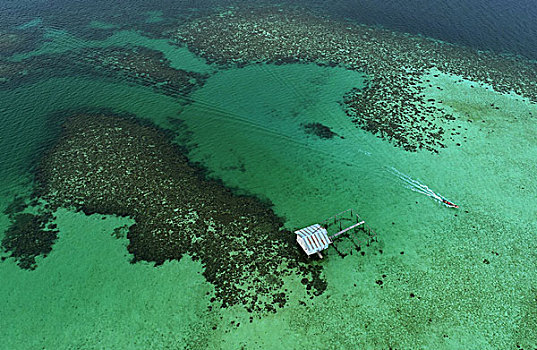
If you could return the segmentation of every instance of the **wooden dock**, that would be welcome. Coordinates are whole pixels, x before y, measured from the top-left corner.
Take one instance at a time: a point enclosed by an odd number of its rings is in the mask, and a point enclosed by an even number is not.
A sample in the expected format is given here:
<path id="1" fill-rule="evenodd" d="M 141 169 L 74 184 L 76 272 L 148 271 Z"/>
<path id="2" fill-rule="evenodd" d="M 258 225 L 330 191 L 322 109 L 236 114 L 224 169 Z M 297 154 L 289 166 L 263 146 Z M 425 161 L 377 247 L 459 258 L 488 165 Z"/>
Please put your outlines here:
<path id="1" fill-rule="evenodd" d="M 309 226 L 300 230 L 294 231 L 297 236 L 297 241 L 304 251 L 308 256 L 316 254 L 322 259 L 321 251 L 328 248 L 329 244 L 332 244 L 337 237 L 343 234 L 348 233 L 353 242 L 358 241 L 358 247 L 369 246 L 373 241 L 377 241 L 377 235 L 375 231 L 351 208 L 334 215 L 324 220 L 320 223 Z M 361 230 L 365 233 L 366 239 L 361 239 L 354 233 L 357 229 Z M 330 231 L 334 232 L 334 228 L 337 231 L 329 236 Z"/>

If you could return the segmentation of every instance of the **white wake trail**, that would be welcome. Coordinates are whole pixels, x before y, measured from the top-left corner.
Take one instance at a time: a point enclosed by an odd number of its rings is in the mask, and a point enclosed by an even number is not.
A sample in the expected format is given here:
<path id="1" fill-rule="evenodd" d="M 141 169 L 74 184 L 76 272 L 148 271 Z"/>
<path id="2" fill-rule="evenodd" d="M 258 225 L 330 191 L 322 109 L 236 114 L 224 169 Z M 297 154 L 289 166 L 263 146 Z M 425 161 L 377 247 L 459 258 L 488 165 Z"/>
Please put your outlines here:
<path id="1" fill-rule="evenodd" d="M 453 203 L 440 194 L 435 192 L 426 185 L 420 182 L 401 172 L 395 168 L 391 166 L 388 170 L 391 174 L 395 176 L 405 183 L 405 187 L 413 191 L 427 196 L 436 200 L 442 204 L 448 207 L 453 207 L 458 208 L 458 206 Z"/>

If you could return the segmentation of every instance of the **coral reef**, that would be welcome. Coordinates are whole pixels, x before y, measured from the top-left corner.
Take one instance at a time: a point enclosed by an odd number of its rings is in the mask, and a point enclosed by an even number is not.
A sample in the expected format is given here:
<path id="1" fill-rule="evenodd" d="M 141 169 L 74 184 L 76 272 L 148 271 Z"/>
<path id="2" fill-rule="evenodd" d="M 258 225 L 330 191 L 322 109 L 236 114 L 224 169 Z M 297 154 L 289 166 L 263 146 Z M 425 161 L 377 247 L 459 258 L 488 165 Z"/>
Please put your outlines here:
<path id="1" fill-rule="evenodd" d="M 43 40 L 41 30 L 36 30 L 12 31 L 0 30 L 0 56 L 10 56 L 16 53 L 28 52 L 34 50 L 39 44 Z"/>
<path id="2" fill-rule="evenodd" d="M 0 88 L 11 87 L 16 83 L 17 85 L 26 80 L 29 70 L 33 69 L 20 62 L 15 62 L 0 60 Z"/>
<path id="3" fill-rule="evenodd" d="M 180 43 L 186 43 L 191 50 L 210 61 L 225 65 L 241 66 L 253 62 L 271 62 L 279 64 L 301 62 L 312 62 L 331 66 L 340 65 L 352 70 L 364 72 L 368 75 L 369 81 L 366 90 L 352 90 L 343 98 L 347 113 L 356 125 L 409 151 L 425 149 L 433 153 L 448 145 L 447 130 L 454 117 L 443 108 L 440 102 L 425 100 L 423 92 L 428 83 L 423 77 L 433 68 L 445 73 L 458 75 L 466 79 L 489 85 L 499 92 L 506 93 L 513 91 L 537 102 L 537 87 L 534 81 L 537 74 L 537 63 L 520 58 L 501 56 L 449 44 L 418 36 L 412 36 L 377 28 L 357 25 L 317 15 L 306 10 L 289 7 L 276 6 L 253 8 L 243 7 L 197 19 L 180 27 L 174 37 Z"/>
<path id="4" fill-rule="evenodd" d="M 108 47 L 110 48 L 94 49 L 96 48 L 87 49 L 75 53 L 80 60 L 82 65 L 90 67 L 92 74 L 100 73 L 106 76 L 122 78 L 134 83 L 152 87 L 157 91 L 170 96 L 181 96 L 188 93 L 194 88 L 203 84 L 207 76 L 198 73 L 190 72 L 170 67 L 170 62 L 164 56 L 162 52 L 141 47 L 126 48 L 120 47 Z"/>
<path id="5" fill-rule="evenodd" d="M 17 213 L 21 212 L 27 208 L 28 206 L 23 196 L 15 195 L 11 203 L 4 209 L 3 213 L 8 216 L 12 219 Z"/>
<path id="6" fill-rule="evenodd" d="M 325 287 L 325 282 L 320 276 L 320 266 L 305 263 L 306 259 L 295 246 L 293 234 L 282 229 L 282 222 L 267 205 L 254 198 L 236 195 L 217 181 L 205 179 L 203 172 L 189 164 L 188 160 L 161 130 L 131 118 L 100 114 L 96 115 L 79 114 L 69 118 L 64 125 L 63 135 L 42 161 L 36 175 L 39 186 L 35 195 L 51 203 L 51 209 L 59 207 L 73 207 L 86 213 L 114 214 L 132 217 L 136 222 L 128 231 L 128 251 L 134 255 L 133 262 L 144 260 L 160 264 L 170 259 L 180 259 L 185 253 L 201 261 L 205 268 L 204 277 L 215 286 L 216 294 L 214 301 L 219 301 L 222 307 L 241 304 L 249 311 L 275 311 L 275 305 L 283 307 L 287 300 L 284 277 L 295 274 L 306 281 L 308 293 L 321 294 Z"/>
<path id="7" fill-rule="evenodd" d="M 24 83 L 30 83 L 40 79 L 56 76 L 80 76 L 87 75 L 91 77 L 102 77 L 120 82 L 126 82 L 151 87 L 157 92 L 170 96 L 184 96 L 204 83 L 208 76 L 170 67 L 170 62 L 164 56 L 162 52 L 141 47 L 109 47 L 107 48 L 90 48 L 59 54 L 40 55 L 18 62 L 0 61 L 0 87 L 11 88 Z"/>
<path id="8" fill-rule="evenodd" d="M 37 267 L 35 258 L 40 255 L 45 256 L 52 250 L 52 246 L 57 238 L 58 231 L 46 226 L 52 217 L 50 213 L 36 215 L 28 213 L 22 213 L 14 216 L 10 227 L 6 231 L 1 243 L 4 250 L 9 253 L 9 257 L 13 257 L 21 268 L 33 270 Z"/>

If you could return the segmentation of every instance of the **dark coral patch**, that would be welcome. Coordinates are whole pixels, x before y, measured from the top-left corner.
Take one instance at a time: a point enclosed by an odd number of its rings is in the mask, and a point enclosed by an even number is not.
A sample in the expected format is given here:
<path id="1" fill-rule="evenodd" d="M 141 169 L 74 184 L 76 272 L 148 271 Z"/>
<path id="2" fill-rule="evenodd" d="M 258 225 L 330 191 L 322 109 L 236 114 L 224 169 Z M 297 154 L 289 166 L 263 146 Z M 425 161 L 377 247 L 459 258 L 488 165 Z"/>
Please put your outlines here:
<path id="1" fill-rule="evenodd" d="M 162 52 L 142 47 L 127 47 L 88 48 L 66 52 L 61 54 L 48 54 L 35 56 L 20 62 L 0 61 L 0 88 L 12 88 L 25 83 L 31 83 L 43 78 L 48 78 L 52 76 L 88 76 L 92 78 L 101 77 L 122 83 L 126 82 L 152 88 L 155 92 L 170 96 L 183 97 L 205 82 L 207 75 L 173 68 Z"/>
<path id="2" fill-rule="evenodd" d="M 291 275 L 308 279 L 312 295 L 321 294 L 326 287 L 326 282 L 320 277 L 321 267 L 307 263 L 305 258 L 296 247 L 292 233 L 282 229 L 283 223 L 273 212 L 269 205 L 252 197 L 236 195 L 219 182 L 206 179 L 203 171 L 190 164 L 179 148 L 172 143 L 169 136 L 153 126 L 140 124 L 137 120 L 110 115 L 74 115 L 64 125 L 63 137 L 41 162 L 37 176 L 40 187 L 36 193 L 51 203 L 53 209 L 58 206 L 71 207 L 90 213 L 123 215 L 132 217 L 136 222 L 128 231 L 128 251 L 134 255 L 134 262 L 142 260 L 163 264 L 166 260 L 179 259 L 186 253 L 203 263 L 205 278 L 215 286 L 216 296 L 222 307 L 241 305 L 253 311 L 275 311 L 274 304 L 282 308 L 287 302 L 283 277 Z"/>
<path id="3" fill-rule="evenodd" d="M 11 218 L 13 218 L 15 214 L 16 214 L 22 211 L 28 207 L 24 197 L 20 196 L 15 196 L 10 204 L 5 208 L 3 212 Z"/>
<path id="4" fill-rule="evenodd" d="M 166 58 L 162 52 L 142 47 L 135 47 L 129 48 L 119 47 L 97 48 L 86 49 L 71 53 L 78 57 L 79 65 L 83 68 L 89 68 L 92 74 L 101 74 L 113 78 L 127 79 L 129 81 L 138 84 L 152 87 L 158 92 L 172 96 L 183 96 L 193 90 L 194 88 L 203 84 L 208 76 L 170 67 L 170 61 Z"/>
<path id="5" fill-rule="evenodd" d="M 8 56 L 13 54 L 18 53 L 28 52 L 33 50 L 44 40 L 42 35 L 43 33 L 41 29 L 37 29 L 27 29 L 23 31 L 10 31 L 0 30 L 0 56 Z"/>
<path id="6" fill-rule="evenodd" d="M 315 123 L 311 123 L 303 124 L 302 126 L 304 130 L 307 134 L 311 134 L 316 136 L 322 139 L 330 139 L 337 135 L 338 134 L 334 132 L 327 126 L 317 122 L 313 122 Z"/>
<path id="7" fill-rule="evenodd" d="M 24 269 L 28 269 L 32 270 L 36 268 L 36 263 L 35 258 L 40 255 L 45 256 L 51 252 L 54 243 L 57 237 L 58 231 L 51 229 L 47 229 L 46 225 L 51 218 L 51 214 L 46 214 L 36 215 L 28 213 L 16 214 L 11 225 L 6 232 L 2 242 L 3 250 L 11 254 L 9 256 L 15 258 L 19 266 Z"/>

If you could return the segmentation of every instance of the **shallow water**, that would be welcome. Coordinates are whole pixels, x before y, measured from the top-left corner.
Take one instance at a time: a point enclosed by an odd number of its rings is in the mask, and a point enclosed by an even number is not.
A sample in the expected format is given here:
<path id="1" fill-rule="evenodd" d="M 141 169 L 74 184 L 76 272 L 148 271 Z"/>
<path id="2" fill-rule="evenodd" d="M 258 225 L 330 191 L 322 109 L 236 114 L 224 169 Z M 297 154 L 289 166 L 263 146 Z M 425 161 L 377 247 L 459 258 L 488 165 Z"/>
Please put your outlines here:
<path id="1" fill-rule="evenodd" d="M 290 301 L 274 314 L 259 314 L 249 323 L 250 313 L 239 307 L 209 309 L 214 289 L 202 276 L 204 266 L 188 257 L 156 267 L 147 263 L 130 264 L 126 237 L 113 238 L 113 229 L 131 223 L 130 219 L 78 213 L 62 209 L 56 213 L 59 236 L 49 256 L 38 259 L 35 271 L 21 270 L 11 257 L 0 263 L 0 327 L 4 330 L 0 345 L 7 349 L 48 348 L 54 349 L 135 348 L 477 348 L 536 347 L 537 294 L 536 250 L 537 180 L 534 175 L 537 156 L 537 106 L 514 94 L 501 94 L 458 77 L 431 71 L 431 87 L 425 90 L 426 98 L 438 99 L 458 118 L 451 126 L 461 130 L 460 146 L 451 146 L 436 154 L 425 152 L 409 153 L 354 126 L 340 104 L 346 91 L 364 86 L 364 75 L 337 67 L 323 67 L 313 64 L 257 64 L 222 70 L 163 38 L 153 38 L 128 28 L 123 30 L 108 22 L 88 24 L 89 28 L 115 31 L 103 40 L 82 39 L 73 28 L 47 27 L 47 22 L 25 17 L 24 23 L 45 27 L 44 37 L 51 39 L 33 50 L 10 57 L 14 60 L 80 48 L 138 45 L 162 51 L 174 68 L 211 74 L 205 84 L 186 99 L 165 96 L 146 87 L 95 77 L 52 77 L 0 91 L 2 126 L 0 130 L 0 209 L 7 207 L 15 195 L 27 196 L 32 192 L 34 164 L 57 137 L 62 116 L 81 110 L 104 109 L 130 113 L 177 133 L 176 141 L 188 149 L 188 158 L 205 166 L 209 174 L 240 193 L 252 194 L 272 202 L 275 213 L 285 219 L 285 227 L 294 229 L 312 224 L 351 206 L 379 233 L 379 241 L 359 252 L 345 236 L 336 242 L 337 249 L 328 249 L 323 260 L 310 263 L 322 265 L 327 291 L 301 305 L 304 286 L 292 276 L 285 279 Z M 412 191 L 388 170 L 392 167 L 420 181 L 461 206 L 459 210 L 448 209 L 432 199 Z M 338 136 L 324 140 L 304 132 L 303 124 L 314 122 L 329 126 Z M 144 20 L 155 24 L 169 21 L 169 11 L 148 13 Z M 11 224 L 7 214 L 0 215 L 0 233 Z"/>

